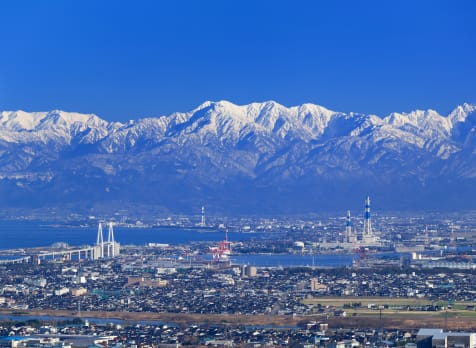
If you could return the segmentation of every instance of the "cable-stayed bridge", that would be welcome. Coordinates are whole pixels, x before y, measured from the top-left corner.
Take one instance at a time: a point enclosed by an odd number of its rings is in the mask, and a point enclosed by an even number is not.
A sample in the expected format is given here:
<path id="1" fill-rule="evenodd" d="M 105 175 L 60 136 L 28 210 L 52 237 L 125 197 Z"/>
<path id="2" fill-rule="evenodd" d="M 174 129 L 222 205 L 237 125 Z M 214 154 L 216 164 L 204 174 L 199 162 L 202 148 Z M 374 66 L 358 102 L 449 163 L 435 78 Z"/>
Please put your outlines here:
<path id="1" fill-rule="evenodd" d="M 99 223 L 97 236 L 95 245 L 89 246 L 73 247 L 63 246 L 61 242 L 59 247 L 51 247 L 46 250 L 42 247 L 41 250 L 32 249 L 24 255 L 12 254 L 18 256 L 3 260 L 0 260 L 0 264 L 19 263 L 26 262 L 41 263 L 41 261 L 52 260 L 78 260 L 78 261 L 86 259 L 91 260 L 96 260 L 117 257 L 120 253 L 120 244 L 115 240 L 113 227 L 113 223 L 111 221 L 108 225 L 108 233 L 106 241 L 103 235 L 103 224 Z M 6 253 L 11 254 L 6 251 Z"/>

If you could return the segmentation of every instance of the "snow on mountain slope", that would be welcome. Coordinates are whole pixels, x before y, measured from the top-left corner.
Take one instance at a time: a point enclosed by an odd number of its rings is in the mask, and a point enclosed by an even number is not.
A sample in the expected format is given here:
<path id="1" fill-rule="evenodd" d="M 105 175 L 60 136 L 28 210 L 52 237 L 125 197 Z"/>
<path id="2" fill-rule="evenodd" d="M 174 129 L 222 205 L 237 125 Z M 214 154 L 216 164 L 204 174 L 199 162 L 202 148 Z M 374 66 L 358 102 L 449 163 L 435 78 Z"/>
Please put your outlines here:
<path id="1" fill-rule="evenodd" d="M 451 120 L 453 128 L 452 131 L 452 139 L 458 143 L 462 144 L 463 148 L 468 149 L 474 148 L 476 146 L 474 133 L 476 129 L 476 105 L 466 103 L 462 105 L 457 107 L 449 114 L 448 118 Z"/>
<path id="2" fill-rule="evenodd" d="M 458 123 L 465 122 L 468 116 L 475 113 L 476 111 L 476 105 L 471 104 L 467 103 L 465 103 L 461 105 L 456 107 L 448 116 L 448 117 L 451 121 L 452 125 L 454 126 Z"/>
<path id="3" fill-rule="evenodd" d="M 190 112 L 137 120 L 124 124 L 107 122 L 94 115 L 89 115 L 59 111 L 26 113 L 22 111 L 0 112 L 0 139 L 7 142 L 62 141 L 67 145 L 75 138 L 77 143 L 96 143 L 109 138 L 109 143 L 118 145 L 128 141 L 130 146 L 143 139 L 159 143 L 166 138 L 175 140 L 181 144 L 186 137 L 203 142 L 209 136 L 214 137 L 224 144 L 233 145 L 252 134 L 258 135 L 263 134 L 283 139 L 288 137 L 306 142 L 315 141 L 324 135 L 324 139 L 337 136 L 360 136 L 362 132 L 380 130 L 387 136 L 391 134 L 402 141 L 411 143 L 421 147 L 429 140 L 440 140 L 451 141 L 452 132 L 455 127 L 465 123 L 468 116 L 474 113 L 476 106 L 467 104 L 457 107 L 447 118 L 432 110 L 423 111 L 419 110 L 408 113 L 393 113 L 382 119 L 376 116 L 351 113 L 347 114 L 335 112 L 314 104 L 308 104 L 287 108 L 273 101 L 239 106 L 226 101 L 206 102 Z"/>
<path id="4" fill-rule="evenodd" d="M 85 114 L 66 112 L 55 110 L 48 112 L 39 112 L 27 113 L 23 111 L 5 111 L 0 113 L 0 140 L 11 143 L 26 143 L 39 142 L 46 143 L 52 141 L 58 142 L 64 144 L 70 144 L 73 139 L 77 138 L 77 143 L 94 143 L 106 136 L 109 132 L 109 123 L 92 114 Z"/>
<path id="5" fill-rule="evenodd" d="M 190 113 L 175 113 L 170 116 L 167 133 L 170 137 L 180 133 L 189 134 L 215 134 L 219 139 L 236 141 L 252 132 L 264 134 L 273 134 L 284 139 L 290 131 L 305 137 L 314 137 L 323 132 L 332 116 L 338 114 L 319 106 L 310 104 L 306 104 L 297 107 L 287 108 L 273 101 L 262 103 L 254 103 L 242 106 L 238 106 L 226 101 L 218 102 L 205 102 Z"/>
<path id="6" fill-rule="evenodd" d="M 297 178 L 302 175 L 314 175 L 338 171 L 343 178 L 347 174 L 362 175 L 370 170 L 380 174 L 385 171 L 395 173 L 403 167 L 411 173 L 420 173 L 440 165 L 438 161 L 449 161 L 461 151 L 476 151 L 476 106 L 469 104 L 458 106 L 446 117 L 433 110 L 393 113 L 383 118 L 373 115 L 335 112 L 314 104 L 305 104 L 288 108 L 274 101 L 239 106 L 227 101 L 212 102 L 208 101 L 189 112 L 147 118 L 121 123 L 106 122 L 95 115 L 58 111 L 43 112 L 5 111 L 0 113 L 0 172 L 29 170 L 56 163 L 63 169 L 71 155 L 81 159 L 87 153 L 89 162 L 101 168 L 104 155 L 122 154 L 116 159 L 110 156 L 108 163 L 116 168 L 128 168 L 128 163 L 134 163 L 129 169 L 146 168 L 151 163 L 170 166 L 172 173 L 185 172 L 199 175 L 213 170 L 213 177 L 222 182 L 229 175 L 244 175 L 251 178 L 265 177 L 272 174 L 277 178 Z M 137 161 L 146 161 L 145 167 Z M 446 168 L 461 168 L 455 165 Z"/>
<path id="7" fill-rule="evenodd" d="M 258 210 L 265 202 L 270 206 L 287 205 L 292 210 L 327 201 L 327 195 L 348 197 L 351 192 L 360 195 L 375 191 L 393 202 L 403 197 L 402 192 L 421 193 L 422 197 L 437 197 L 450 184 L 457 201 L 465 195 L 476 194 L 473 181 L 476 177 L 476 105 L 466 104 L 457 107 L 446 117 L 433 110 L 393 113 L 383 118 L 373 115 L 336 112 L 314 104 L 286 107 L 274 101 L 238 105 L 225 101 L 214 102 L 208 101 L 188 112 L 177 112 L 167 116 L 145 118 L 124 123 L 108 122 L 94 115 L 57 111 L 43 112 L 5 111 L 0 113 L 0 194 L 11 202 L 29 202 L 36 196 L 42 206 L 47 199 L 52 204 L 63 204 L 67 201 L 81 202 L 83 208 L 96 199 L 115 199 L 121 202 L 132 199 L 139 204 L 155 204 L 159 201 L 168 206 L 188 206 L 210 200 L 218 206 L 244 206 Z"/>

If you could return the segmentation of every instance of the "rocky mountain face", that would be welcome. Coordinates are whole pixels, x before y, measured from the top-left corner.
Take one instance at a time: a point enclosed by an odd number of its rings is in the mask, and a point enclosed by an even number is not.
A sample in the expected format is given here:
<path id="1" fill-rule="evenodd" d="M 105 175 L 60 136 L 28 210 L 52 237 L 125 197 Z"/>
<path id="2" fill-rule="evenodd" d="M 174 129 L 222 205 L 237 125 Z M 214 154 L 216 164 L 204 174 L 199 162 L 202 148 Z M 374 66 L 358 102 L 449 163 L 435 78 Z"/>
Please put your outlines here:
<path id="1" fill-rule="evenodd" d="M 366 195 L 371 195 L 375 204 L 382 210 L 439 209 L 475 209 L 476 202 L 476 105 L 466 104 L 457 107 L 445 117 L 432 110 L 394 113 L 382 118 L 374 115 L 334 112 L 318 105 L 308 104 L 287 108 L 275 102 L 255 103 L 239 106 L 226 101 L 204 103 L 191 112 L 137 120 L 126 123 L 108 122 L 96 116 L 59 111 L 26 113 L 22 111 L 0 112 L 0 207 L 48 208 L 67 209 L 84 213 L 100 207 L 112 212 L 140 207 L 153 207 L 172 212 L 195 212 L 204 204 L 211 212 L 253 214 L 292 214 L 360 208 Z"/>

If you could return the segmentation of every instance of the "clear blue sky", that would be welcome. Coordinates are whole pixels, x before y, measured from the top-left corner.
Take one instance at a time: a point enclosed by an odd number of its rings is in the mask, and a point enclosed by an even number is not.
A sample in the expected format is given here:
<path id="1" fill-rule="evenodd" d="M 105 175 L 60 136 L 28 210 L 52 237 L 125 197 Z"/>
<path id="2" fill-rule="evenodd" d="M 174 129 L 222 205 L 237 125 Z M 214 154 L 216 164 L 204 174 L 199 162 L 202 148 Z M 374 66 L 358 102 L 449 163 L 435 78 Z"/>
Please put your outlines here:
<path id="1" fill-rule="evenodd" d="M 463 101 L 476 103 L 476 1 L 357 0 L 291 1 L 172 0 L 166 1 L 70 0 L 2 0 L 0 6 L 0 110 L 14 110 L 41 111 L 55 109 L 95 113 L 106 119 L 119 121 L 147 116 L 157 116 L 177 111 L 189 111 L 205 100 L 228 100 L 240 104 L 256 101 L 275 100 L 287 106 L 308 102 L 316 103 L 338 111 L 353 111 L 385 115 L 392 111 L 408 111 L 418 108 L 432 108 L 444 114 Z"/>

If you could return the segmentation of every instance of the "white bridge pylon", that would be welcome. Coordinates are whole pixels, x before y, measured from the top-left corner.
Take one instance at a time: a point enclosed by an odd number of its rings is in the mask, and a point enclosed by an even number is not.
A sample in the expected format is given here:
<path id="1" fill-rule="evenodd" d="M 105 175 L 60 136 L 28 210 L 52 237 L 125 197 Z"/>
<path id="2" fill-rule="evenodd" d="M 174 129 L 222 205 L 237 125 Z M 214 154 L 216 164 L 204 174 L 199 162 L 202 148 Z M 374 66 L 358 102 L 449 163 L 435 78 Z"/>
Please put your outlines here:
<path id="1" fill-rule="evenodd" d="M 114 238 L 113 223 L 111 222 L 109 223 L 108 236 L 108 257 L 114 257 L 115 255 L 114 245 L 115 243 Z"/>
<path id="2" fill-rule="evenodd" d="M 108 234 L 107 242 L 104 242 L 102 224 L 100 221 L 98 228 L 98 231 L 96 243 L 96 247 L 98 247 L 99 251 L 97 258 L 111 257 L 115 257 L 116 251 L 116 243 L 114 239 L 114 235 L 113 224 L 112 222 L 109 223 Z"/>
<path id="3" fill-rule="evenodd" d="M 104 241 L 103 234 L 102 223 L 99 223 L 96 244 L 92 246 L 86 246 L 78 248 L 63 248 L 59 250 L 55 248 L 50 251 L 42 251 L 33 257 L 32 261 L 38 263 L 42 260 L 61 258 L 64 260 L 73 260 L 74 258 L 77 260 L 86 259 L 95 260 L 105 258 L 105 257 L 110 258 L 115 257 L 120 255 L 120 243 L 116 242 L 114 238 L 113 224 L 112 221 L 109 225 L 108 237 L 107 241 Z"/>
<path id="4" fill-rule="evenodd" d="M 98 256 L 99 258 L 103 258 L 104 256 L 104 243 L 102 227 L 102 223 L 100 221 L 98 228 L 97 240 L 96 245 L 101 247 L 100 248 L 99 254 Z"/>

